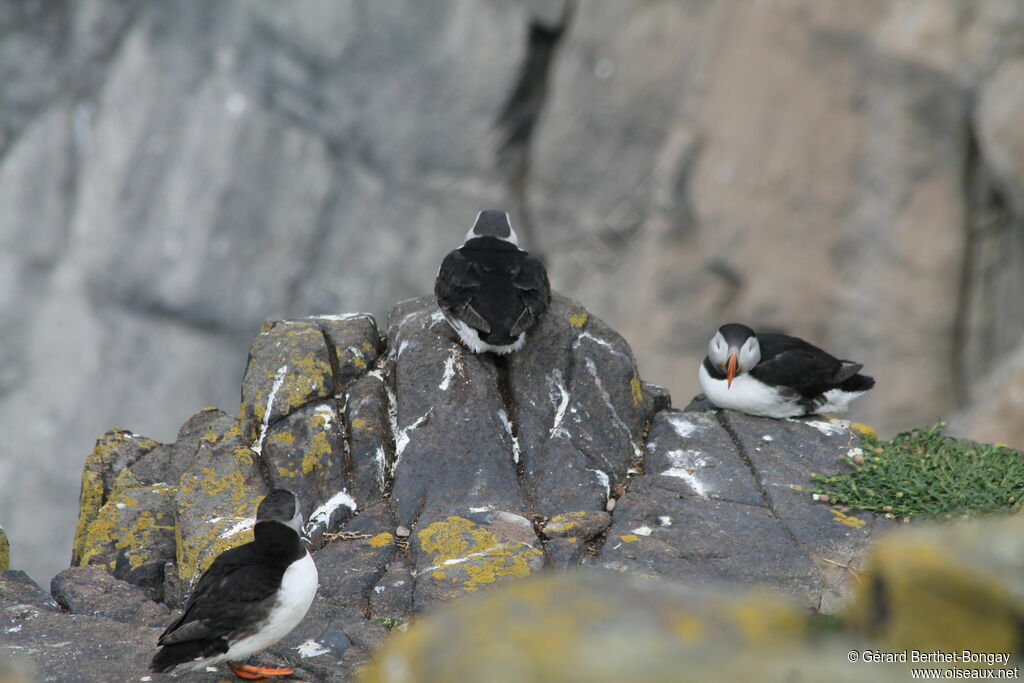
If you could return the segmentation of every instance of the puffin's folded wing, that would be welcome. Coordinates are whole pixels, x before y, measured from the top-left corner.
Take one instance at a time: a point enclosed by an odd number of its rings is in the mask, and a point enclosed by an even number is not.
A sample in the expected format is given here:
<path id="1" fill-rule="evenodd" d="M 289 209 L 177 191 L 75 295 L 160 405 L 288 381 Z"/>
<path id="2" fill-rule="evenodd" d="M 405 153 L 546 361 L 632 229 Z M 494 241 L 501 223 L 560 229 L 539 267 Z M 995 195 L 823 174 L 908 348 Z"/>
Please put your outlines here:
<path id="1" fill-rule="evenodd" d="M 243 561 L 233 562 L 230 557 L 222 563 L 229 551 L 214 562 L 197 584 L 182 615 L 165 630 L 157 643 L 161 646 L 189 641 L 219 638 L 237 631 L 239 626 L 252 616 L 253 611 L 268 609 L 276 599 L 276 593 L 280 586 L 283 569 L 265 565 L 248 563 Z"/>
<path id="2" fill-rule="evenodd" d="M 550 287 L 546 271 L 542 263 L 537 258 L 524 253 L 524 258 L 518 266 L 518 270 L 513 281 L 517 290 L 524 308 L 511 327 L 510 333 L 513 337 L 520 334 L 534 325 L 547 310 L 550 303 L 551 296 Z"/>
<path id="3" fill-rule="evenodd" d="M 834 380 L 840 363 L 833 357 L 817 349 L 811 350 L 799 348 L 785 351 L 757 364 L 751 374 L 756 378 L 770 385 L 786 387 L 794 390 L 804 397 L 812 397 L 817 396 L 834 387 Z"/>
<path id="4" fill-rule="evenodd" d="M 463 322 L 484 333 L 490 332 L 490 324 L 472 307 L 472 301 L 478 292 L 481 281 L 476 265 L 464 257 L 458 249 L 449 253 L 443 261 L 435 282 L 435 296 L 441 309 L 446 313 L 454 316 Z"/>

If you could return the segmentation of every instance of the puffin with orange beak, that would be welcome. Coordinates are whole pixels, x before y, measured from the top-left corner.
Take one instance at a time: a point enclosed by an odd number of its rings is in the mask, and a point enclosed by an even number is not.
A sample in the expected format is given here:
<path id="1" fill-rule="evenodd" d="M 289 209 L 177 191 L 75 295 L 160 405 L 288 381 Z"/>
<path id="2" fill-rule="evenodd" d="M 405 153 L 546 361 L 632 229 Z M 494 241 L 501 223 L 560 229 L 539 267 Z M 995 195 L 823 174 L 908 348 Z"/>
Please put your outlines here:
<path id="1" fill-rule="evenodd" d="M 757 334 L 747 325 L 731 323 L 721 326 L 709 343 L 707 355 L 699 368 L 699 381 L 706 396 L 715 406 L 754 415 L 777 418 L 797 417 L 812 414 L 841 414 L 846 412 L 851 401 L 874 387 L 874 379 L 859 373 L 863 365 L 840 359 L 801 339 L 781 334 Z"/>

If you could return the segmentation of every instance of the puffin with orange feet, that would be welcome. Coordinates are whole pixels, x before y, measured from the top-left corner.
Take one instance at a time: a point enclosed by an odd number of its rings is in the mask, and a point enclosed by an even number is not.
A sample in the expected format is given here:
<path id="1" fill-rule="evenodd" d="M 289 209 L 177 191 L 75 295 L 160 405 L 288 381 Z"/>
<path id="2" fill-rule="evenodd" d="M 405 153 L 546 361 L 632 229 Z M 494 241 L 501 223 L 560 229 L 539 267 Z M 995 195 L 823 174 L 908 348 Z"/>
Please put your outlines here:
<path id="1" fill-rule="evenodd" d="M 307 613 L 318 587 L 318 575 L 313 559 L 301 541 L 302 517 L 296 495 L 285 489 L 275 489 L 266 496 L 258 507 L 254 530 L 254 541 L 228 550 L 218 556 L 197 582 L 185 605 L 183 614 L 166 629 L 157 642 L 160 648 L 149 666 L 153 672 L 192 672 L 225 662 L 239 678 L 251 680 L 294 673 L 294 669 L 246 665 L 241 661 L 275 644 L 293 630 Z"/>

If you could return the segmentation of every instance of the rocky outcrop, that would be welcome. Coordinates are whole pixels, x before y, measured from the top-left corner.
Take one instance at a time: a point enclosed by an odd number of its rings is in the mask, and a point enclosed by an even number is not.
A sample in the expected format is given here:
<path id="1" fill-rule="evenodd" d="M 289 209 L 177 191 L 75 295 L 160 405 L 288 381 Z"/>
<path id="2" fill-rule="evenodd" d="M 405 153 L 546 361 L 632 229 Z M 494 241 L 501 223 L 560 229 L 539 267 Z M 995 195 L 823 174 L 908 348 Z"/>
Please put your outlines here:
<path id="1" fill-rule="evenodd" d="M 268 662 L 286 662 L 318 678 L 346 680 L 386 636 L 386 629 L 434 607 L 543 570 L 588 566 L 698 585 L 726 580 L 786 593 L 796 604 L 832 613 L 846 597 L 850 576 L 880 520 L 818 504 L 799 489 L 812 474 L 838 471 L 838 457 L 857 445 L 861 428 L 828 419 L 777 421 L 706 410 L 698 403 L 685 413 L 671 408 L 668 392 L 641 380 L 628 343 L 580 305 L 558 294 L 522 352 L 507 358 L 471 354 L 458 342 L 430 296 L 397 304 L 382 338 L 372 317 L 362 314 L 269 322 L 251 344 L 238 418 L 212 408 L 186 420 L 174 444 L 161 444 L 121 429 L 102 435 L 85 464 L 73 567 L 55 577 L 50 588 L 58 603 L 93 629 L 102 620 L 140 625 L 131 644 L 170 619 L 170 610 L 180 607 L 190 584 L 221 551 L 250 540 L 256 504 L 270 487 L 285 486 L 299 493 L 321 586 L 312 614 L 290 638 L 265 655 Z M 21 617 L 25 632 L 46 641 L 60 618 L 36 620 L 38 610 Z M 62 658 L 48 659 L 38 647 L 31 653 L 47 676 L 64 676 Z M 128 673 L 142 672 L 137 655 L 118 663 Z M 16 595 L 3 604 L 23 604 Z"/>
<path id="2" fill-rule="evenodd" d="M 839 11 L 816 0 L 722 4 L 629 0 L 611 2 L 419 0 L 264 3 L 140 3 L 121 0 L 80 0 L 72 3 L 16 2 L 0 10 L 0 274 L 0 411 L 13 426 L 0 470 L 0 514 L 24 566 L 36 577 L 50 576 L 65 564 L 82 446 L 115 423 L 166 441 L 196 406 L 232 404 L 246 346 L 266 315 L 298 317 L 325 310 L 368 310 L 382 317 L 394 301 L 428 291 L 438 265 L 480 207 L 508 207 L 527 248 L 545 254 L 555 287 L 585 301 L 632 342 L 642 369 L 680 397 L 697 391 L 695 371 L 710 333 L 728 318 L 785 329 L 863 362 L 887 386 L 858 402 L 855 415 L 887 433 L 923 423 L 984 395 L 975 383 L 1017 343 L 1024 331 L 1024 231 L 1020 230 L 1019 67 L 1024 8 L 1018 0 L 877 0 Z M 980 428 L 973 438 L 998 440 Z"/>

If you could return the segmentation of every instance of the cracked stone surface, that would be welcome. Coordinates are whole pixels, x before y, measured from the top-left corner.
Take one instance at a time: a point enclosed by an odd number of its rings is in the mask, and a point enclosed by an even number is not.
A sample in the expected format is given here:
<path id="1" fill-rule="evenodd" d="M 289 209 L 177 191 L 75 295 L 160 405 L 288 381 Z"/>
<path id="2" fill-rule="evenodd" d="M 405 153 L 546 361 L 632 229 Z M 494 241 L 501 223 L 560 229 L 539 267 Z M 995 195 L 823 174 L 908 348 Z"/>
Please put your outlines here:
<path id="1" fill-rule="evenodd" d="M 630 347 L 618 334 L 573 300 L 555 294 L 549 313 L 529 335 L 525 351 L 508 358 L 468 353 L 457 341 L 430 296 L 396 304 L 381 339 L 375 320 L 363 314 L 268 322 L 253 342 L 243 383 L 240 419 L 217 410 L 200 411 L 183 425 L 175 444 L 161 444 L 121 429 L 104 434 L 84 467 L 76 566 L 53 579 L 52 592 L 75 617 L 155 626 L 181 605 L 190 584 L 218 553 L 251 539 L 252 515 L 263 493 L 278 485 L 298 492 L 307 519 L 305 532 L 321 575 L 314 612 L 297 632 L 262 656 L 260 661 L 288 663 L 324 680 L 345 680 L 365 662 L 392 624 L 543 570 L 591 566 L 699 585 L 727 581 L 776 589 L 815 609 L 832 613 L 847 594 L 851 571 L 880 522 L 814 502 L 792 486 L 807 485 L 810 472 L 837 472 L 840 456 L 856 445 L 860 433 L 847 422 L 825 419 L 778 421 L 725 412 L 673 410 L 666 391 L 641 380 Z M 0 595 L 3 606 L 28 601 L 51 611 L 16 575 Z M 65 661 L 36 646 L 30 653 L 46 676 L 61 676 Z M 38 636 L 45 641 L 61 621 L 48 618 Z"/>

